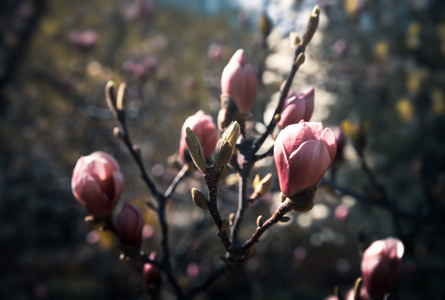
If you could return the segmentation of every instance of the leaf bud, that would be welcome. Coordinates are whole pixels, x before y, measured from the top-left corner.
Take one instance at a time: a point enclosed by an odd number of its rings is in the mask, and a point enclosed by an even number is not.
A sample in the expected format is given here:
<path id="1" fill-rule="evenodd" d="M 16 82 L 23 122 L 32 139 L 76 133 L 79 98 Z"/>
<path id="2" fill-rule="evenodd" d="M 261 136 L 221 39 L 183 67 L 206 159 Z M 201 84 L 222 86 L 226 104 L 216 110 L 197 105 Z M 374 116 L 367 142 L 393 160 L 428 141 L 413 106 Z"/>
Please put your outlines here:
<path id="1" fill-rule="evenodd" d="M 233 153 L 233 149 L 232 144 L 231 146 L 229 142 L 220 139 L 217 144 L 216 149 L 216 161 L 215 166 L 219 168 L 225 167 L 230 161 L 232 157 Z"/>
<path id="2" fill-rule="evenodd" d="M 207 168 L 203 151 L 201 144 L 199 140 L 194 133 L 188 126 L 186 129 L 186 143 L 193 161 L 196 166 L 200 171 L 204 173 L 204 171 L 205 173 Z"/>
<path id="3" fill-rule="evenodd" d="M 235 121 L 231 123 L 230 124 L 226 129 L 223 134 L 222 137 L 223 140 L 229 142 L 233 149 L 235 148 L 239 133 L 240 133 L 240 127 L 238 123 L 238 122 Z"/>
<path id="4" fill-rule="evenodd" d="M 118 127 L 114 127 L 113 130 L 113 134 L 116 139 L 120 141 L 124 140 L 123 139 L 124 134 L 123 134 L 122 130 Z"/>
<path id="5" fill-rule="evenodd" d="M 264 223 L 263 217 L 264 216 L 260 215 L 257 217 L 256 224 L 257 222 L 257 227 L 261 227 Z"/>
<path id="6" fill-rule="evenodd" d="M 305 59 L 305 55 L 303 52 L 301 53 L 297 56 L 296 61 L 295 61 L 298 66 L 300 66 L 304 63 Z"/>
<path id="7" fill-rule="evenodd" d="M 228 173 L 228 169 L 225 167 L 224 166 L 218 174 L 217 177 L 217 183 L 218 185 L 225 181 L 226 177 L 227 179 Z"/>
<path id="8" fill-rule="evenodd" d="M 117 110 L 116 101 L 116 92 L 115 94 L 116 89 L 116 85 L 112 80 L 108 81 L 105 87 L 105 93 L 107 104 L 109 109 L 114 112 Z"/>
<path id="9" fill-rule="evenodd" d="M 199 207 L 205 210 L 207 210 L 209 209 L 207 201 L 207 199 L 203 193 L 199 190 L 195 188 L 192 188 L 191 192 L 192 194 L 192 198 L 195 204 Z"/>
<path id="10" fill-rule="evenodd" d="M 124 109 L 124 103 L 126 96 L 126 84 L 125 82 L 121 82 L 119 86 L 116 101 L 116 109 L 119 110 L 119 111 Z"/>
<path id="11" fill-rule="evenodd" d="M 312 12 L 304 33 L 302 39 L 301 43 L 302 47 L 306 47 L 310 42 L 313 37 L 318 26 L 319 21 L 320 9 L 318 5 L 316 5 L 313 10 Z"/>
<path id="12" fill-rule="evenodd" d="M 272 173 L 268 173 L 255 187 L 255 189 L 251 197 L 252 200 L 256 200 L 261 197 L 265 195 L 270 189 L 272 185 Z"/>

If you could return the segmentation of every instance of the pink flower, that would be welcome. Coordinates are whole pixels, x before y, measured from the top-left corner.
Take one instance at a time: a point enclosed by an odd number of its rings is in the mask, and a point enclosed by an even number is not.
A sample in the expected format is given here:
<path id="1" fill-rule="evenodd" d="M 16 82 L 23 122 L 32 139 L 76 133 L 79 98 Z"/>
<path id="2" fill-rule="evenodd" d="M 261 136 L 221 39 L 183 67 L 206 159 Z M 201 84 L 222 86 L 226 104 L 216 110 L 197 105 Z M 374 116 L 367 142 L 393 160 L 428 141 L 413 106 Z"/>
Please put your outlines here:
<path id="1" fill-rule="evenodd" d="M 290 125 L 280 132 L 276 140 L 274 148 L 274 157 L 278 172 L 279 181 L 281 190 L 287 197 L 291 197 L 304 189 L 315 187 L 323 176 L 332 163 L 336 152 L 336 144 L 333 132 L 328 128 L 324 129 L 321 123 L 300 121 L 300 123 Z"/>
<path id="2" fill-rule="evenodd" d="M 72 43 L 73 44 L 79 48 L 83 50 L 88 50 L 90 49 L 96 44 L 97 40 L 97 34 L 93 30 L 89 30 L 83 31 L 76 30 L 71 33 L 70 39 Z"/>
<path id="3" fill-rule="evenodd" d="M 222 93 L 230 96 L 237 105 L 239 112 L 244 113 L 249 113 L 254 105 L 257 89 L 257 80 L 255 72 L 249 63 L 242 49 L 238 49 L 234 54 L 222 72 L 221 81 L 221 85 Z"/>
<path id="4" fill-rule="evenodd" d="M 149 263 L 145 263 L 147 264 L 144 264 L 143 273 L 143 277 L 144 285 L 145 287 L 152 296 L 154 296 L 158 294 L 161 286 L 162 281 L 161 280 L 161 272 L 159 268 L 159 267 Z M 155 260 L 156 260 L 156 253 L 152 252 L 149 257 L 150 259 Z"/>
<path id="5" fill-rule="evenodd" d="M 200 109 L 198 112 L 191 116 L 186 119 L 181 130 L 181 136 L 179 152 L 180 162 L 184 165 L 187 161 L 191 161 L 191 159 L 187 146 L 185 138 L 186 138 L 186 128 L 189 127 L 194 133 L 197 137 L 200 142 L 203 149 L 203 153 L 206 158 L 210 157 L 214 150 L 216 146 L 218 139 L 218 133 L 214 122 L 211 116 L 207 115 Z"/>
<path id="6" fill-rule="evenodd" d="M 90 215 L 96 218 L 102 218 L 112 214 L 114 208 L 119 199 L 124 187 L 124 181 L 118 164 L 114 158 L 108 154 L 103 152 L 97 151 L 87 156 L 83 156 L 78 160 L 74 169 L 71 183 L 73 195 Z"/>
<path id="7" fill-rule="evenodd" d="M 208 59 L 213 63 L 216 63 L 220 61 L 222 56 L 222 47 L 221 45 L 217 43 L 214 43 L 209 46 L 207 54 L 208 55 Z"/>
<path id="8" fill-rule="evenodd" d="M 142 239 L 142 231 L 144 224 L 144 219 L 141 211 L 139 208 L 128 203 L 125 203 L 122 209 L 117 218 L 116 223 L 117 229 L 117 233 L 122 244 L 128 246 L 140 246 Z"/>
<path id="9" fill-rule="evenodd" d="M 399 239 L 393 238 L 386 238 L 388 239 L 375 241 L 365 251 L 362 258 L 361 268 L 365 287 L 369 295 L 375 299 L 383 299 L 383 296 L 392 290 L 403 273 L 401 260 L 404 252 L 404 245 Z"/>
<path id="10" fill-rule="evenodd" d="M 302 120 L 308 122 L 312 115 L 314 108 L 314 89 L 313 87 L 302 93 L 298 94 L 298 95 L 294 92 L 289 93 L 287 100 L 282 110 L 280 122 L 278 124 L 280 128 L 284 128 L 289 125 L 298 123 Z"/>

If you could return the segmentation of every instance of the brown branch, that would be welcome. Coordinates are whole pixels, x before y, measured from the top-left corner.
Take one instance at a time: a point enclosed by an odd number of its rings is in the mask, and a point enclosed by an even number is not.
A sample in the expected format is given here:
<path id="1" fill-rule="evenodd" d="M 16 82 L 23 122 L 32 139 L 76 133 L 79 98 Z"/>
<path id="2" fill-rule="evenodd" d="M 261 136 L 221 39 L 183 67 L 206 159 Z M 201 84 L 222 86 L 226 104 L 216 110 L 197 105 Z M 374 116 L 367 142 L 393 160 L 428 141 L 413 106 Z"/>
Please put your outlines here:
<path id="1" fill-rule="evenodd" d="M 277 208 L 272 216 L 259 227 L 258 226 L 256 230 L 249 240 L 246 241 L 243 246 L 243 250 L 247 250 L 251 247 L 257 242 L 259 241 L 259 239 L 263 233 L 273 225 L 279 222 L 282 217 L 288 212 L 292 210 L 292 203 L 288 201 L 284 201 L 286 202 L 281 203 L 279 207 Z"/>

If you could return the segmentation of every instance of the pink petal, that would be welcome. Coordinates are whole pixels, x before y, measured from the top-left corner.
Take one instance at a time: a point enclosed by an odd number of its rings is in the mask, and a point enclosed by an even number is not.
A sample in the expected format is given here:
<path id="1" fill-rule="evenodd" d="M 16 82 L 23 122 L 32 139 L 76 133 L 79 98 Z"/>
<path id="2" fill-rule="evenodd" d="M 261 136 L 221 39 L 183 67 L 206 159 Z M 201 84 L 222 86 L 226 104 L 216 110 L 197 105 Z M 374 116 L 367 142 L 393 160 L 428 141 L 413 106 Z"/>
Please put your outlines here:
<path id="1" fill-rule="evenodd" d="M 323 127 L 322 123 L 318 122 L 306 122 L 303 124 L 305 124 L 311 128 L 314 132 L 317 138 L 315 139 L 320 140 L 320 137 L 323 131 Z"/>
<path id="2" fill-rule="evenodd" d="M 87 175 L 82 178 L 79 183 L 76 187 L 76 192 L 79 196 L 78 200 L 84 207 L 86 211 L 92 215 L 97 218 L 101 218 L 106 216 L 111 213 L 108 203 L 108 198 L 103 194 L 101 192 L 98 185 L 93 177 Z"/>
<path id="3" fill-rule="evenodd" d="M 311 140 L 305 142 L 295 151 L 289 156 L 289 165 L 290 181 L 288 189 L 289 196 L 293 195 L 305 188 L 316 186 L 331 164 L 329 154 L 323 142 Z"/>
<path id="4" fill-rule="evenodd" d="M 330 156 L 331 159 L 331 163 L 334 159 L 336 154 L 337 149 L 337 145 L 335 137 L 335 135 L 331 129 L 330 128 L 326 128 L 322 133 L 321 138 L 322 140 L 325 144 Z"/>
<path id="5" fill-rule="evenodd" d="M 317 136 L 317 132 L 313 130 L 310 126 L 306 126 L 306 123 L 302 122 L 301 123 L 289 125 L 284 129 L 280 132 L 275 142 L 279 142 L 283 144 L 287 157 L 294 151 L 299 148 L 302 143 L 309 140 L 318 140 Z"/>
<path id="6" fill-rule="evenodd" d="M 281 128 L 285 128 L 287 126 L 292 124 L 296 124 L 302 120 L 305 114 L 306 107 L 305 106 L 305 102 L 300 100 L 295 97 L 293 97 L 288 99 L 286 104 L 282 111 L 281 116 L 280 122 L 278 124 Z"/>
<path id="7" fill-rule="evenodd" d="M 281 191 L 287 195 L 286 192 L 289 185 L 289 176 L 290 178 L 289 169 L 289 161 L 288 161 L 286 152 L 282 143 L 277 141 L 274 146 L 274 158 L 277 168 L 278 175 L 280 187 Z"/>

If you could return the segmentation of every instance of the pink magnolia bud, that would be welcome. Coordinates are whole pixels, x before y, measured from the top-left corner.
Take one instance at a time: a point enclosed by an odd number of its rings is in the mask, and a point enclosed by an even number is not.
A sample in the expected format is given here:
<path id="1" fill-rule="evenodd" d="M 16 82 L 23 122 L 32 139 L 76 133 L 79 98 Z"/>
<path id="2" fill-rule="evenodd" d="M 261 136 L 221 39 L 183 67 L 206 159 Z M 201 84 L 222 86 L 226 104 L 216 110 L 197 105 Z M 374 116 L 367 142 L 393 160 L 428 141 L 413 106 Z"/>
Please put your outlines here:
<path id="1" fill-rule="evenodd" d="M 118 164 L 114 158 L 108 154 L 103 152 L 98 151 L 86 156 L 82 156 L 77 162 L 73 172 L 71 184 L 73 195 L 89 214 L 96 218 L 102 218 L 112 214 L 114 208 L 119 199 L 124 187 L 124 181 Z"/>
<path id="2" fill-rule="evenodd" d="M 158 294 L 161 286 L 162 281 L 161 278 L 161 270 L 156 266 L 152 264 L 148 263 L 146 263 L 145 265 L 144 263 L 143 273 L 143 277 L 144 285 L 145 287 L 152 296 L 154 296 Z M 149 257 L 150 259 L 155 260 L 156 258 L 156 253 L 152 252 Z"/>
<path id="3" fill-rule="evenodd" d="M 249 113 L 254 105 L 257 91 L 257 80 L 255 72 L 249 63 L 242 49 L 238 49 L 234 54 L 222 72 L 221 81 L 221 87 L 222 93 L 230 96 L 237 105 L 239 112 L 244 113 Z"/>
<path id="4" fill-rule="evenodd" d="M 186 128 L 189 127 L 194 133 L 200 142 L 202 147 L 204 156 L 207 158 L 212 154 L 216 146 L 218 139 L 218 133 L 214 122 L 211 116 L 207 115 L 200 109 L 198 112 L 191 116 L 186 119 L 181 130 L 181 136 L 179 152 L 180 162 L 184 165 L 187 161 L 191 161 L 186 142 Z"/>
<path id="5" fill-rule="evenodd" d="M 280 128 L 284 128 L 289 125 L 298 123 L 302 120 L 308 122 L 313 114 L 314 106 L 314 89 L 313 87 L 302 93 L 298 94 L 297 96 L 295 92 L 289 93 L 287 100 L 282 110 L 280 122 L 278 124 Z"/>
<path id="6" fill-rule="evenodd" d="M 383 296 L 392 290 L 403 273 L 401 260 L 404 252 L 404 245 L 399 239 L 393 238 L 386 238 L 388 239 L 375 241 L 365 251 L 362 258 L 361 268 L 365 287 L 369 295 L 373 297 L 373 299 L 383 299 Z"/>
<path id="7" fill-rule="evenodd" d="M 128 246 L 140 246 L 142 239 L 142 231 L 144 224 L 144 219 L 141 211 L 139 208 L 128 203 L 125 203 L 122 209 L 117 218 L 116 224 L 117 228 L 117 233 L 120 240 L 123 245 Z"/>
<path id="8" fill-rule="evenodd" d="M 332 163 L 336 152 L 336 144 L 333 132 L 328 128 L 324 129 L 321 123 L 300 121 L 300 123 L 290 125 L 280 132 L 276 140 L 274 148 L 274 157 L 278 172 L 279 181 L 281 190 L 287 197 L 291 197 L 304 189 L 315 187 L 323 176 Z"/>

